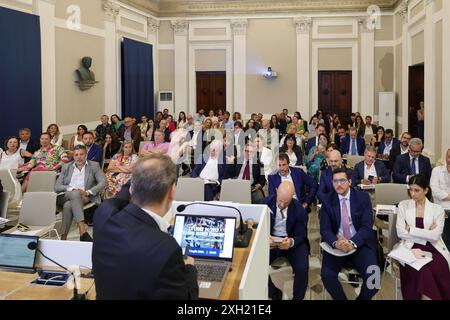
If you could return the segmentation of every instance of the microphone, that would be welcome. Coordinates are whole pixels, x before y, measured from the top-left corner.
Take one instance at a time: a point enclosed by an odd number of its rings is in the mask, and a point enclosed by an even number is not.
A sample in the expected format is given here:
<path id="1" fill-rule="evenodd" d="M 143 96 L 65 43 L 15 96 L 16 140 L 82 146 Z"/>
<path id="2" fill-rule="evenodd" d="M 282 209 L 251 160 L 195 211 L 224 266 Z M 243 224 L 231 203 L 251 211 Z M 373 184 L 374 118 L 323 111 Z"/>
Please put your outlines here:
<path id="1" fill-rule="evenodd" d="M 78 288 L 77 290 L 76 280 L 74 272 L 65 267 L 47 256 L 38 248 L 38 243 L 33 241 L 28 243 L 27 247 L 31 250 L 36 250 L 45 258 L 68 272 L 72 275 L 74 283 L 73 296 L 70 300 L 86 300 L 86 294 L 78 294 Z"/>
<path id="2" fill-rule="evenodd" d="M 177 207 L 177 212 L 183 212 L 188 206 L 195 205 L 200 205 L 218 207 L 231 209 L 236 210 L 239 214 L 240 219 L 240 223 L 239 227 L 237 231 L 237 235 L 234 246 L 240 248 L 244 248 L 248 247 L 252 234 L 253 230 L 248 227 L 247 223 L 244 223 L 241 211 L 235 207 L 224 205 L 215 204 L 202 202 L 194 202 L 186 205 L 182 204 Z"/>

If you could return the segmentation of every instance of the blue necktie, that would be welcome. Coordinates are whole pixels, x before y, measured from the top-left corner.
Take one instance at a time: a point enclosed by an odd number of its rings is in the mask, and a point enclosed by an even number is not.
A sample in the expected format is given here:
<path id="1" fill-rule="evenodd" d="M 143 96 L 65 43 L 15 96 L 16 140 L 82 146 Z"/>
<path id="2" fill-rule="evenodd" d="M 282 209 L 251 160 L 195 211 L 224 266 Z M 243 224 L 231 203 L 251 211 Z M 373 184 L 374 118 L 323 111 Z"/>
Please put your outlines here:
<path id="1" fill-rule="evenodd" d="M 413 158 L 411 162 L 411 175 L 416 175 L 416 169 L 415 162 L 415 158 Z"/>
<path id="2" fill-rule="evenodd" d="M 356 142 L 353 138 L 352 140 L 351 149 L 351 155 L 356 155 Z"/>

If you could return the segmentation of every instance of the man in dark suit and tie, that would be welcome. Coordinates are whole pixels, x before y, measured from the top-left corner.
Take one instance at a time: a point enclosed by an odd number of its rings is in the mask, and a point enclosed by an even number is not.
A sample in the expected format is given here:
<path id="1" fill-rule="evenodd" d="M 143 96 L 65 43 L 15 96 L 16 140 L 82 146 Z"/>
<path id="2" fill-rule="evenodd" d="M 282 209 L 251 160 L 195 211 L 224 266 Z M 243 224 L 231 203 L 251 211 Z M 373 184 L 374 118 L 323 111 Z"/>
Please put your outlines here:
<path id="1" fill-rule="evenodd" d="M 252 203 L 256 204 L 261 202 L 264 198 L 264 193 L 262 189 L 265 185 L 266 181 L 265 176 L 261 172 L 261 166 L 257 161 L 256 154 L 256 150 L 254 145 L 252 142 L 248 142 L 245 146 L 244 151 L 244 155 L 242 163 L 237 163 L 235 167 L 234 176 L 236 179 L 249 180 L 251 181 L 251 193 Z"/>
<path id="2" fill-rule="evenodd" d="M 395 183 L 407 184 L 410 177 L 415 175 L 420 174 L 426 177 L 428 181 L 430 181 L 432 170 L 430 160 L 426 157 L 421 154 L 423 148 L 423 144 L 421 139 L 417 138 L 412 138 L 409 144 L 409 152 L 402 155 L 398 156 L 395 162 L 393 172 L 393 178 Z"/>
<path id="3" fill-rule="evenodd" d="M 28 128 L 21 128 L 19 131 L 20 144 L 20 148 L 25 150 L 32 154 L 40 148 L 39 144 L 33 141 L 32 137 L 31 136 L 31 130 Z M 32 158 L 28 157 L 24 157 L 24 162 L 27 163 Z"/>
<path id="4" fill-rule="evenodd" d="M 388 183 L 391 181 L 391 177 L 387 169 L 382 161 L 376 159 L 376 151 L 374 147 L 370 146 L 365 149 L 364 160 L 358 163 L 355 167 L 353 171 L 352 186 L 355 187 L 359 184 L 370 185 L 368 184 Z"/>
<path id="5" fill-rule="evenodd" d="M 277 189 L 283 181 L 291 181 L 294 185 L 295 189 L 294 198 L 300 202 L 307 212 L 311 212 L 310 206 L 314 200 L 318 189 L 318 185 L 314 179 L 305 173 L 302 169 L 291 167 L 289 165 L 290 160 L 286 153 L 280 153 L 278 159 L 278 171 L 268 176 L 269 190 L 269 195 L 275 195 Z M 308 193 L 304 191 L 306 185 L 308 188 Z"/>
<path id="6" fill-rule="evenodd" d="M 194 299 L 198 297 L 197 273 L 193 258 L 183 259 L 182 251 L 174 238 L 167 233 L 169 225 L 163 218 L 170 207 L 175 193 L 176 169 L 175 165 L 167 155 L 158 153 L 150 155 L 139 160 L 131 180 L 130 192 L 131 196 L 131 203 L 118 199 L 112 199 L 104 202 L 97 210 L 94 220 L 94 238 L 92 258 L 97 300 L 133 300 L 142 299 L 155 300 Z"/>
<path id="7" fill-rule="evenodd" d="M 340 149 L 342 153 L 342 154 L 346 154 L 351 156 L 364 155 L 365 147 L 365 142 L 363 138 L 357 136 L 357 132 L 356 128 L 353 127 L 349 129 L 349 136 L 343 139 Z"/>
<path id="8" fill-rule="evenodd" d="M 334 191 L 332 180 L 332 174 L 335 169 L 340 168 L 345 168 L 348 172 L 350 177 L 354 174 L 351 169 L 345 167 L 343 163 L 342 158 L 340 151 L 336 150 L 332 150 L 327 153 L 327 158 L 326 160 L 328 164 L 328 168 L 321 173 L 319 187 L 317 195 L 318 198 L 322 203 L 324 196 Z"/>
<path id="9" fill-rule="evenodd" d="M 101 163 L 103 156 L 103 150 L 101 146 L 95 143 L 94 142 L 94 135 L 90 132 L 85 132 L 83 135 L 83 142 L 86 147 L 87 151 L 87 159 L 91 161 L 95 161 L 96 162 Z"/>
<path id="10" fill-rule="evenodd" d="M 363 284 L 357 300 L 370 300 L 378 291 L 377 286 L 372 283 L 369 278 L 373 273 L 369 267 L 375 267 L 376 271 L 378 267 L 376 252 L 376 240 L 372 230 L 373 222 L 373 213 L 370 199 L 368 194 L 351 188 L 351 179 L 344 167 L 333 171 L 333 184 L 335 191 L 326 196 L 320 211 L 320 230 L 322 241 L 327 243 L 331 247 L 341 253 L 337 256 L 324 250 L 321 275 L 324 286 L 334 300 L 345 300 L 346 296 L 337 275 L 345 265 L 349 263 L 355 268 L 363 279 Z"/>
<path id="11" fill-rule="evenodd" d="M 293 299 L 296 300 L 303 299 L 307 288 L 309 261 L 308 257 L 309 251 L 309 244 L 307 234 L 308 215 L 299 201 L 293 198 L 295 191 L 294 185 L 289 181 L 284 181 L 279 186 L 276 193 L 264 199 L 264 204 L 267 204 L 271 211 L 270 220 L 270 264 L 278 257 L 286 257 L 290 263 L 294 272 Z M 281 290 L 275 287 L 269 276 L 269 297 L 275 300 L 280 300 L 282 296 Z"/>
<path id="12" fill-rule="evenodd" d="M 334 138 L 334 142 L 340 149 L 343 140 L 346 138 L 346 131 L 344 127 L 340 125 L 339 125 L 337 129 L 337 133 L 336 133 Z"/>
<path id="13" fill-rule="evenodd" d="M 307 142 L 305 149 L 305 154 L 307 155 L 312 147 L 320 145 L 319 144 L 319 138 L 320 134 L 325 134 L 326 136 L 326 127 L 324 124 L 320 123 L 317 126 L 315 131 L 316 135 L 315 137 L 310 138 Z"/>

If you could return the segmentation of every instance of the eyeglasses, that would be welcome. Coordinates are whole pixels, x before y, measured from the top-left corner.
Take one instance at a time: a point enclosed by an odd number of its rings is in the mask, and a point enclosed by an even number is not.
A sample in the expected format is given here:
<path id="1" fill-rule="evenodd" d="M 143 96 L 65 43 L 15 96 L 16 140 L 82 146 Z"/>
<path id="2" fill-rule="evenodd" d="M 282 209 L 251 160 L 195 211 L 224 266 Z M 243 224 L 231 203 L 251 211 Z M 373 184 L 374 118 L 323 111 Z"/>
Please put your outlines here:
<path id="1" fill-rule="evenodd" d="M 341 185 L 345 184 L 348 180 L 348 179 L 341 178 L 343 179 L 337 179 L 333 180 L 333 184 L 337 185 Z"/>

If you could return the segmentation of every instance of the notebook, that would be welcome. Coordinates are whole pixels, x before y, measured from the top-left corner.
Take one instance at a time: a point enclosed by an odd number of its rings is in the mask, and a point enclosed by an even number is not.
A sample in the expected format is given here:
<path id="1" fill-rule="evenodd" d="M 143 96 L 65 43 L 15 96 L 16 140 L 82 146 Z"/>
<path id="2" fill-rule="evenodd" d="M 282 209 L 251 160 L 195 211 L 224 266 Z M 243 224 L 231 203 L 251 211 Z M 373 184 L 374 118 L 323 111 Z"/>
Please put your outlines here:
<path id="1" fill-rule="evenodd" d="M 188 255 L 194 257 L 195 261 L 194 264 L 198 272 L 199 298 L 217 299 L 220 294 L 227 275 L 230 269 L 233 256 L 233 251 L 236 228 L 236 217 L 223 217 L 185 214 L 178 214 L 175 218 L 173 234 L 175 239 L 181 247 L 184 255 L 186 246 L 190 246 Z"/>
<path id="2" fill-rule="evenodd" d="M 7 234 L 0 234 L 0 268 L 10 271 L 32 273 L 36 272 L 35 265 L 36 254 L 37 250 L 38 236 L 19 235 Z"/>

